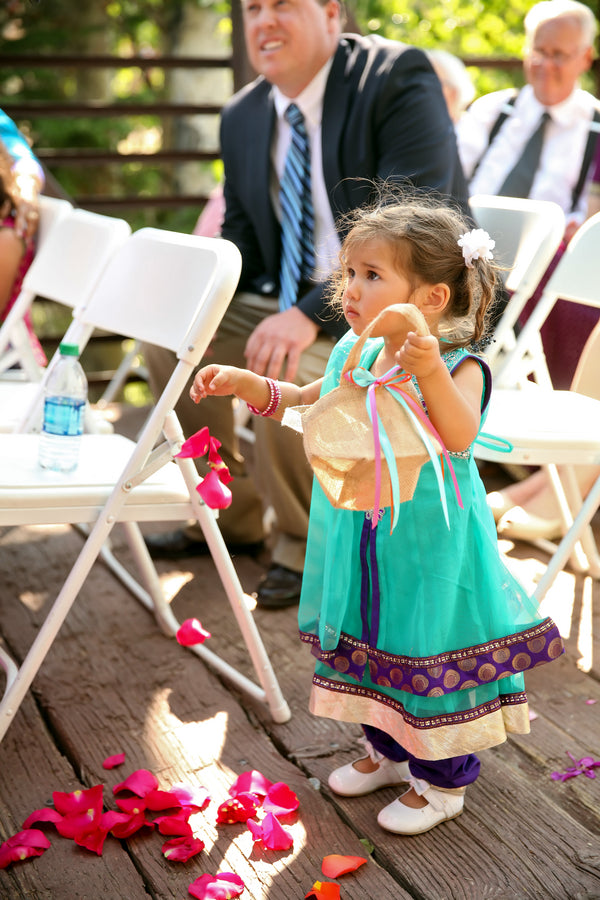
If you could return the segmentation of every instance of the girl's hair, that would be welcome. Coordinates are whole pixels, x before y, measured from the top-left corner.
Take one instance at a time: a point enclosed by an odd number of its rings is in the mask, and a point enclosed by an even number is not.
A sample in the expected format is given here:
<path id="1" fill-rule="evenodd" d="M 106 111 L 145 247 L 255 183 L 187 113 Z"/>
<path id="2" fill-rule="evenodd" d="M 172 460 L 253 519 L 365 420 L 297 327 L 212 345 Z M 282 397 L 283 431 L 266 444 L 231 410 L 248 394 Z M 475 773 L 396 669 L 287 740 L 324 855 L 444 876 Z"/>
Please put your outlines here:
<path id="1" fill-rule="evenodd" d="M 450 298 L 439 324 L 439 336 L 454 346 L 468 346 L 481 343 L 486 331 L 486 318 L 495 297 L 497 282 L 497 268 L 489 260 L 477 259 L 468 269 L 458 240 L 464 233 L 470 231 L 473 226 L 461 213 L 438 200 L 431 200 L 425 196 L 400 198 L 395 193 L 390 200 L 382 198 L 372 206 L 356 210 L 341 224 L 347 231 L 339 256 L 340 266 L 333 274 L 332 303 L 339 310 L 347 279 L 347 255 L 359 245 L 372 240 L 383 241 L 393 250 L 395 264 L 413 284 L 413 289 L 424 283 L 429 284 L 446 283 L 450 290 Z"/>

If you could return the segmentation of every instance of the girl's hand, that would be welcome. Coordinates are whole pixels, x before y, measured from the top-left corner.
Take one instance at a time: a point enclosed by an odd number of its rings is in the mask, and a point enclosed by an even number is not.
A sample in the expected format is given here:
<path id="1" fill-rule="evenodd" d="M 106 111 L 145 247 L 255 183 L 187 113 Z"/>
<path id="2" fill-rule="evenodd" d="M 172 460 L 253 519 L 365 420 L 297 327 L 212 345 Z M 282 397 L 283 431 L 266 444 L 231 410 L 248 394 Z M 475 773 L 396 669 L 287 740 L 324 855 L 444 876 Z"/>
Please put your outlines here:
<path id="1" fill-rule="evenodd" d="M 235 367 L 212 364 L 201 368 L 196 374 L 190 392 L 190 397 L 195 403 L 199 403 L 202 399 L 210 395 L 215 396 L 225 396 L 235 394 L 240 381 L 243 371 Z"/>
<path id="2" fill-rule="evenodd" d="M 404 343 L 401 348 L 395 355 L 396 362 L 407 372 L 417 377 L 417 379 L 426 377 L 435 373 L 442 364 L 438 341 L 433 335 L 421 336 L 414 332 L 409 332 Z"/>

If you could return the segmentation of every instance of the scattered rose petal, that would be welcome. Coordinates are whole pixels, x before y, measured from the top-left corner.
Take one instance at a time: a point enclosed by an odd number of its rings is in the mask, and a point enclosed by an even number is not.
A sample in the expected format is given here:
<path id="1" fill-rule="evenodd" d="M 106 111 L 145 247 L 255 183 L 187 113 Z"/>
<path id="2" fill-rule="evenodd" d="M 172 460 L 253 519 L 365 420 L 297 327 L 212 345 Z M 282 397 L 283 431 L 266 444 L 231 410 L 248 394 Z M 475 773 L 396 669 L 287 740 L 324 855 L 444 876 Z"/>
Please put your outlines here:
<path id="1" fill-rule="evenodd" d="M 190 835 L 184 836 L 176 837 L 166 842 L 162 845 L 162 851 L 165 857 L 173 862 L 186 862 L 192 857 L 201 852 L 204 848 L 204 842 Z"/>
<path id="2" fill-rule="evenodd" d="M 217 824 L 232 824 L 241 822 L 245 822 L 256 814 L 259 804 L 255 795 L 244 793 L 240 793 L 235 797 L 227 800 L 220 804 L 217 811 Z"/>
<path id="3" fill-rule="evenodd" d="M 154 823 L 158 828 L 159 832 L 164 835 L 170 835 L 188 837 L 192 836 L 192 829 L 188 821 L 190 813 L 181 814 L 181 812 L 175 815 L 165 816 L 161 816 L 154 819 Z"/>
<path id="4" fill-rule="evenodd" d="M 184 442 L 179 453 L 175 454 L 175 458 L 197 458 L 203 456 L 208 452 L 210 439 L 208 426 L 205 426 L 189 438 Z"/>
<path id="5" fill-rule="evenodd" d="M 143 798 L 147 808 L 153 811 L 160 811 L 173 808 L 178 809 L 182 806 L 175 792 L 156 789 L 148 792 Z"/>
<path id="6" fill-rule="evenodd" d="M 528 713 L 529 721 L 533 721 L 537 719 L 538 717 L 537 713 L 533 710 L 530 708 Z"/>
<path id="7" fill-rule="evenodd" d="M 597 777 L 594 769 L 600 767 L 600 761 L 595 760 L 591 757 L 584 757 L 578 761 L 568 750 L 567 754 L 576 765 L 567 768 L 565 772 L 561 772 L 555 771 L 550 775 L 553 780 L 562 782 L 582 774 L 589 778 L 593 779 Z"/>
<path id="8" fill-rule="evenodd" d="M 206 788 L 202 786 L 196 787 L 183 784 L 176 784 L 171 789 L 171 793 L 175 796 L 182 807 L 187 807 L 191 809 L 195 812 L 205 809 L 210 804 L 211 799 Z"/>
<path id="9" fill-rule="evenodd" d="M 135 771 L 122 782 L 113 787 L 113 795 L 127 789 L 139 797 L 145 797 L 151 791 L 158 789 L 158 780 L 152 773 L 147 770 L 141 769 Z"/>
<path id="10" fill-rule="evenodd" d="M 125 760 L 125 753 L 123 752 L 108 757 L 104 760 L 102 764 L 103 768 L 109 770 L 117 767 L 123 764 Z"/>
<path id="11" fill-rule="evenodd" d="M 191 646 L 197 644 L 202 643 L 207 639 L 211 637 L 211 633 L 204 629 L 199 620 L 195 618 L 191 618 L 184 621 L 176 633 L 176 638 L 179 644 L 183 646 Z"/>
<path id="12" fill-rule="evenodd" d="M 54 824 L 62 819 L 63 817 L 59 812 L 52 808 L 42 808 L 31 813 L 23 823 L 23 829 L 28 829 L 33 823 L 40 822 L 50 822 Z"/>
<path id="13" fill-rule="evenodd" d="M 93 830 L 74 836 L 75 843 L 101 856 L 103 850 L 103 846 L 108 833 L 107 829 L 102 827 L 98 827 Z"/>
<path id="14" fill-rule="evenodd" d="M 282 782 L 277 782 L 270 787 L 264 800 L 263 805 L 264 812 L 271 812 L 278 816 L 287 815 L 297 810 L 299 806 L 299 801 L 297 795 L 290 789 L 288 785 Z"/>
<path id="15" fill-rule="evenodd" d="M 240 774 L 229 790 L 230 796 L 235 797 L 239 793 L 252 793 L 261 796 L 266 796 L 272 784 L 263 774 L 256 770 L 249 770 Z"/>
<path id="16" fill-rule="evenodd" d="M 188 890 L 190 895 L 200 900 L 231 900 L 241 894 L 245 887 L 244 883 L 240 877 L 232 873 L 225 872 L 214 876 L 204 874 L 190 884 Z"/>
<path id="17" fill-rule="evenodd" d="M 366 863 L 366 859 L 362 857 L 333 854 L 324 857 L 322 864 L 322 871 L 325 876 L 329 878 L 337 878 L 341 875 L 354 871 L 362 865 Z"/>
<path id="18" fill-rule="evenodd" d="M 293 837 L 290 832 L 286 831 L 273 813 L 268 813 L 260 824 L 251 819 L 248 820 L 248 826 L 255 842 L 261 840 L 266 848 L 272 850 L 287 850 L 291 848 L 293 844 Z"/>
<path id="19" fill-rule="evenodd" d="M 103 785 L 96 785 L 89 789 L 69 793 L 59 792 L 53 792 L 53 799 L 56 810 L 62 814 L 62 818 L 55 823 L 57 829 L 61 836 L 73 839 L 76 843 L 100 853 L 96 848 L 99 837 L 87 841 L 87 836 L 95 833 L 99 829 L 103 808 Z M 87 847 L 91 840 L 93 847 Z"/>
<path id="20" fill-rule="evenodd" d="M 305 895 L 305 898 L 314 898 L 314 900 L 339 900 L 340 896 L 340 886 L 331 882 L 321 882 L 317 881 L 313 885 L 312 889 Z"/>
<path id="21" fill-rule="evenodd" d="M 44 833 L 36 829 L 24 829 L 9 838 L 0 845 L 0 869 L 4 869 L 9 865 L 15 862 L 22 861 L 28 858 L 40 856 L 52 845 Z"/>
<path id="22" fill-rule="evenodd" d="M 137 814 L 146 810 L 146 803 L 142 798 L 135 796 L 132 797 L 115 797 L 115 803 L 122 811 L 131 814 Z"/>
<path id="23" fill-rule="evenodd" d="M 104 813 L 102 819 L 102 826 L 108 830 L 112 835 L 118 839 L 126 839 L 143 827 L 147 826 L 153 828 L 154 824 L 145 818 L 145 811 L 141 810 L 134 813 L 120 812 L 111 810 Z"/>
<path id="24" fill-rule="evenodd" d="M 232 495 L 230 490 L 223 484 L 215 470 L 211 469 L 203 479 L 201 483 L 197 485 L 196 489 L 206 505 L 213 509 L 224 509 L 230 507 L 232 500 Z"/>
<path id="25" fill-rule="evenodd" d="M 590 698 L 585 701 L 586 705 L 593 705 L 597 703 L 597 700 L 592 698 Z"/>

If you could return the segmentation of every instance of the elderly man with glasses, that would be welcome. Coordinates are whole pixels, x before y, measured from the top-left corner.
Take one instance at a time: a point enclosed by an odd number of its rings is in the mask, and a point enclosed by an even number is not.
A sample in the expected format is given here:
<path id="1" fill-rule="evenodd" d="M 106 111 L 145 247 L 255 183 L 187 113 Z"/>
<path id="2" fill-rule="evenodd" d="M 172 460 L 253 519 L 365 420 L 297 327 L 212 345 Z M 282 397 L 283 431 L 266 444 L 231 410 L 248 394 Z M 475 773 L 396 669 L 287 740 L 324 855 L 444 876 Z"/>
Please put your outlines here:
<path id="1" fill-rule="evenodd" d="M 526 46 L 524 60 L 525 87 L 518 92 L 508 89 L 486 95 L 475 101 L 459 122 L 457 130 L 459 150 L 471 195 L 483 193 L 555 201 L 565 211 L 568 238 L 587 216 L 586 180 L 599 128 L 594 118 L 600 119 L 599 104 L 591 94 L 579 87 L 579 77 L 591 67 L 597 22 L 590 8 L 574 0 L 544 0 L 532 7 L 525 18 Z"/>

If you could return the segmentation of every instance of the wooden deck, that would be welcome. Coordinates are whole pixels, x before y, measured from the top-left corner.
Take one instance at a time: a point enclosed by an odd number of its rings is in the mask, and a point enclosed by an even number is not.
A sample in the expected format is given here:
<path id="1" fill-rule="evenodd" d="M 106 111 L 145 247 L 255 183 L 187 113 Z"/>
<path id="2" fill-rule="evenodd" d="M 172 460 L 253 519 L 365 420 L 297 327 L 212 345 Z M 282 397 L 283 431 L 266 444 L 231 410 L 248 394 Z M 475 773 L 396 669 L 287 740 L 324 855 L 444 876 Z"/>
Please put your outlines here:
<path id="1" fill-rule="evenodd" d="M 256 620 L 293 714 L 288 724 L 274 725 L 265 710 L 242 699 L 195 657 L 159 632 L 150 614 L 97 563 L 0 748 L 0 840 L 18 831 L 29 812 L 51 803 L 53 790 L 70 791 L 103 782 L 107 801 L 112 801 L 111 787 L 139 767 L 153 771 L 165 789 L 178 781 L 205 786 L 214 800 L 191 821 L 206 850 L 185 864 L 167 862 L 160 852 L 164 837 L 146 830 L 124 843 L 108 837 L 100 857 L 45 828 L 53 846 L 42 856 L 0 871 L 0 898 L 36 900 L 143 900 L 184 900 L 189 883 L 205 872 L 234 871 L 244 879 L 247 900 L 300 900 L 319 879 L 323 855 L 335 853 L 369 856 L 366 866 L 339 879 L 342 900 L 498 900 L 600 898 L 600 780 L 579 776 L 563 783 L 551 780 L 551 773 L 571 765 L 568 755 L 600 757 L 600 587 L 584 577 L 562 572 L 544 608 L 555 617 L 566 639 L 568 655 L 529 674 L 527 686 L 534 717 L 530 736 L 511 738 L 507 743 L 482 754 L 482 776 L 468 791 L 464 815 L 419 837 L 401 838 L 384 833 L 376 824 L 376 812 L 395 797 L 393 789 L 347 802 L 331 794 L 326 785 L 329 770 L 357 756 L 358 728 L 312 717 L 307 709 L 312 667 L 310 652 L 297 640 L 296 609 L 256 613 Z M 62 527 L 5 529 L 0 532 L 0 635 L 17 657 L 25 653 L 81 542 L 77 532 Z M 238 773 L 256 768 L 272 781 L 286 781 L 298 795 L 301 807 L 290 826 L 295 844 L 288 853 L 258 850 L 244 825 L 215 826 L 216 810 Z M 180 619 L 196 615 L 213 634 L 210 646 L 251 674 L 247 655 L 210 559 L 195 559 L 180 565 L 161 563 L 160 570 Z M 525 546 L 502 545 L 515 572 L 528 587 L 543 568 L 543 556 Z M 251 592 L 269 558 L 235 560 L 244 588 Z M 125 750 L 126 764 L 109 772 L 102 769 L 103 758 Z M 125 551 L 120 534 L 115 533 L 115 546 Z"/>

